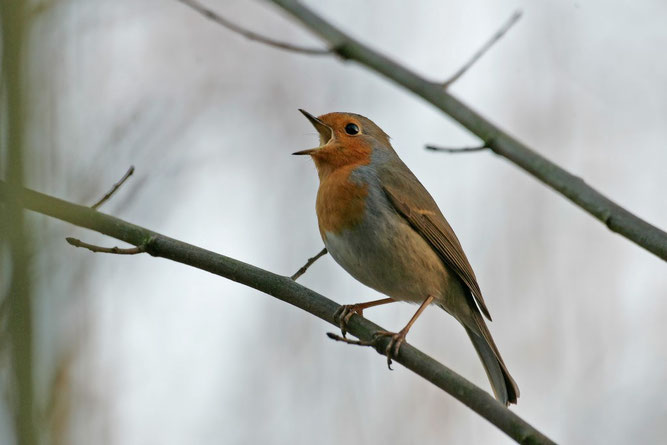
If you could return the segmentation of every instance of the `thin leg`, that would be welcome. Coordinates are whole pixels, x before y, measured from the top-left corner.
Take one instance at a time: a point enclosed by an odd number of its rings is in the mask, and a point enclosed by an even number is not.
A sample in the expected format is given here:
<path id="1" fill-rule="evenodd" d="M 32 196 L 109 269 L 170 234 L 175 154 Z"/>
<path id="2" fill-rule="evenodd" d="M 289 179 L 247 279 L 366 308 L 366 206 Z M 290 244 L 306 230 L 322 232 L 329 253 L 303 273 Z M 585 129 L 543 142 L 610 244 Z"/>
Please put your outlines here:
<path id="1" fill-rule="evenodd" d="M 388 336 L 392 338 L 386 348 L 385 353 L 387 356 L 387 363 L 390 370 L 391 368 L 392 358 L 396 357 L 399 351 L 401 345 L 405 340 L 406 335 L 412 326 L 428 305 L 430 305 L 435 298 L 432 296 L 428 296 L 420 306 L 417 311 L 404 328 L 397 333 L 386 331 L 379 331 L 374 334 L 375 338 L 383 336 Z"/>
<path id="2" fill-rule="evenodd" d="M 368 308 L 386 304 L 395 302 L 396 300 L 389 298 L 385 298 L 364 303 L 360 303 L 351 305 L 343 305 L 335 312 L 334 317 L 339 323 L 343 337 L 346 337 L 346 327 L 352 315 L 356 313 L 360 316 L 363 316 L 363 310 Z"/>
<path id="3" fill-rule="evenodd" d="M 412 326 L 428 305 L 430 305 L 434 299 L 434 297 L 432 296 L 428 296 L 420 306 L 417 311 L 413 316 L 408 323 L 401 331 L 402 332 L 404 331 L 406 335 L 407 333 Z"/>

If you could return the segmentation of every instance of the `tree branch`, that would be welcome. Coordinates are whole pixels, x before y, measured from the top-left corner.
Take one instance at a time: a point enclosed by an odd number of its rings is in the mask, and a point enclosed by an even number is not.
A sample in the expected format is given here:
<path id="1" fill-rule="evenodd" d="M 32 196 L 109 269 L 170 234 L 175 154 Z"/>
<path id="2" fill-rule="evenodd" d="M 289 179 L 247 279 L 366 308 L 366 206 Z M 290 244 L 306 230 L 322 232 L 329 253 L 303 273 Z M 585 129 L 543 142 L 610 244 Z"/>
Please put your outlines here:
<path id="1" fill-rule="evenodd" d="M 496 126 L 442 88 L 441 84 L 429 81 L 410 70 L 368 47 L 339 30 L 307 7 L 294 0 L 271 0 L 289 13 L 314 33 L 322 38 L 340 56 L 345 59 L 354 60 L 413 92 L 450 116 L 471 132 L 476 135 L 495 153 L 506 158 L 555 190 L 605 224 L 608 228 L 667 261 L 667 233 L 652 225 L 631 213 L 588 185 L 580 178 L 573 175 L 528 147 Z"/>
<path id="2" fill-rule="evenodd" d="M 83 206 L 71 203 L 24 188 L 12 187 L 0 180 L 0 201 L 15 199 L 25 208 L 93 230 L 142 248 L 151 255 L 169 259 L 201 269 L 256 289 L 302 309 L 338 327 L 334 316 L 340 305 L 284 276 L 279 275 L 239 261 L 165 236 L 141 227 Z M 406 343 L 401 348 L 395 360 L 459 400 L 520 443 L 543 444 L 553 444 L 551 440 L 496 400 L 491 395 L 412 346 Z M 383 328 L 355 314 L 351 317 L 347 326 L 348 331 L 363 341 L 373 340 L 373 334 Z M 377 351 L 383 353 L 388 343 L 389 338 L 379 338 L 377 342 Z"/>
<path id="3" fill-rule="evenodd" d="M 104 203 L 112 197 L 113 195 L 124 183 L 134 172 L 134 166 L 130 166 L 130 167 L 119 181 L 113 185 L 111 189 L 99 200 L 90 207 L 93 209 L 97 209 Z"/>
<path id="4" fill-rule="evenodd" d="M 200 13 L 209 19 L 233 32 L 238 34 L 250 40 L 257 41 L 276 48 L 287 51 L 310 55 L 329 55 L 333 52 L 328 49 L 314 48 L 294 45 L 273 39 L 243 28 L 226 19 L 215 12 L 194 0 L 176 0 Z"/>
<path id="5" fill-rule="evenodd" d="M 516 11 L 509 19 L 485 44 L 470 58 L 468 62 L 461 67 L 458 71 L 442 84 L 442 88 L 447 89 L 462 76 L 496 43 L 518 22 L 522 15 L 522 11 Z"/>

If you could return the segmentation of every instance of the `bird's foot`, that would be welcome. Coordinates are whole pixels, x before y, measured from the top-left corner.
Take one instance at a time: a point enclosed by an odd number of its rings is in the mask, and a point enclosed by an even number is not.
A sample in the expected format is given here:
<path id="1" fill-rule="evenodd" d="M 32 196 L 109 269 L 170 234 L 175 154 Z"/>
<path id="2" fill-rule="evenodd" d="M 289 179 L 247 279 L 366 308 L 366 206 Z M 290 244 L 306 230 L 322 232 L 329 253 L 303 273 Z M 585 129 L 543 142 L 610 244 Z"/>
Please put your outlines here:
<path id="1" fill-rule="evenodd" d="M 389 369 L 394 370 L 391 366 L 392 362 L 397 356 L 401 346 L 404 342 L 408 331 L 405 328 L 397 333 L 381 330 L 374 333 L 371 340 L 353 340 L 339 336 L 333 333 L 327 333 L 328 338 L 350 344 L 361 346 L 370 346 L 376 349 L 378 348 L 378 340 L 383 337 L 390 337 L 390 340 L 386 347 L 384 352 L 387 357 L 387 364 Z M 350 315 L 355 312 L 350 312 Z"/>
<path id="2" fill-rule="evenodd" d="M 350 319 L 355 313 L 363 317 L 363 311 L 364 307 L 359 304 L 355 304 L 351 305 L 344 305 L 339 308 L 334 314 L 334 318 L 339 324 L 343 338 L 346 338 L 347 329 L 347 325 Z"/>
<path id="3" fill-rule="evenodd" d="M 387 357 L 387 364 L 389 369 L 392 370 L 391 363 L 392 365 L 392 360 L 396 358 L 401 346 L 404 342 L 408 331 L 408 329 L 403 329 L 396 333 L 388 331 L 378 331 L 373 334 L 373 341 L 377 342 L 378 339 L 382 337 L 390 337 L 390 340 L 385 349 L 385 354 Z"/>

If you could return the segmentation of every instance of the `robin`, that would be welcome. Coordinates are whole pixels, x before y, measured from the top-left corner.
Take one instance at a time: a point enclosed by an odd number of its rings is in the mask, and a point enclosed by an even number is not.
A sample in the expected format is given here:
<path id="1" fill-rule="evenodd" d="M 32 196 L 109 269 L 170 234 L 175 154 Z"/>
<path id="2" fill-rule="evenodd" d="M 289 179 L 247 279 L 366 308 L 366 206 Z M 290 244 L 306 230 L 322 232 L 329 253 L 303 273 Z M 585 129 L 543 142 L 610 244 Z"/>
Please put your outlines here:
<path id="1" fill-rule="evenodd" d="M 387 134 L 368 118 L 357 114 L 335 112 L 316 117 L 303 110 L 299 110 L 319 132 L 320 147 L 292 153 L 296 155 L 309 155 L 314 161 L 320 181 L 316 203 L 319 230 L 325 246 L 335 261 L 360 282 L 388 296 L 380 300 L 344 306 L 336 315 L 345 337 L 345 326 L 353 314 L 362 315 L 364 309 L 397 301 L 407 301 L 421 306 L 405 327 L 397 333 L 381 331 L 375 335 L 391 337 L 385 352 L 390 366 L 411 327 L 426 307 L 433 303 L 450 314 L 462 324 L 481 359 L 496 398 L 506 405 L 517 402 L 519 390 L 502 359 L 482 316 L 491 319 L 474 273 L 453 230 L 431 196 L 393 149 Z"/>

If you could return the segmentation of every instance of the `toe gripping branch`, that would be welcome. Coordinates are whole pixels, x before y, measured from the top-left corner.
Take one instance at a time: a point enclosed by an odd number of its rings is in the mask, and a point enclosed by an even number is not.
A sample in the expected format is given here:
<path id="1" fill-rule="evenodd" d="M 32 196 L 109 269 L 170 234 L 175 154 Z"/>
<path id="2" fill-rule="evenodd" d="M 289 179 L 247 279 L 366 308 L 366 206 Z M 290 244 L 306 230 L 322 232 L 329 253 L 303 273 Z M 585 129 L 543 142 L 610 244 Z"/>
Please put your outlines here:
<path id="1" fill-rule="evenodd" d="M 388 331 L 380 330 L 373 333 L 371 340 L 353 340 L 346 338 L 347 326 L 353 314 L 363 315 L 363 310 L 369 307 L 390 303 L 396 301 L 390 298 L 359 304 L 341 306 L 334 314 L 334 320 L 338 322 L 341 330 L 342 336 L 332 333 L 327 333 L 328 337 L 334 340 L 354 345 L 374 347 L 380 354 L 386 355 L 388 369 L 392 369 L 391 364 L 398 356 L 401 346 L 404 342 L 407 334 L 414 323 L 428 305 L 433 301 L 434 297 L 428 296 L 422 303 L 417 311 L 410 320 L 406 326 L 397 333 Z M 383 349 L 381 339 L 388 336 L 391 339 Z"/>

